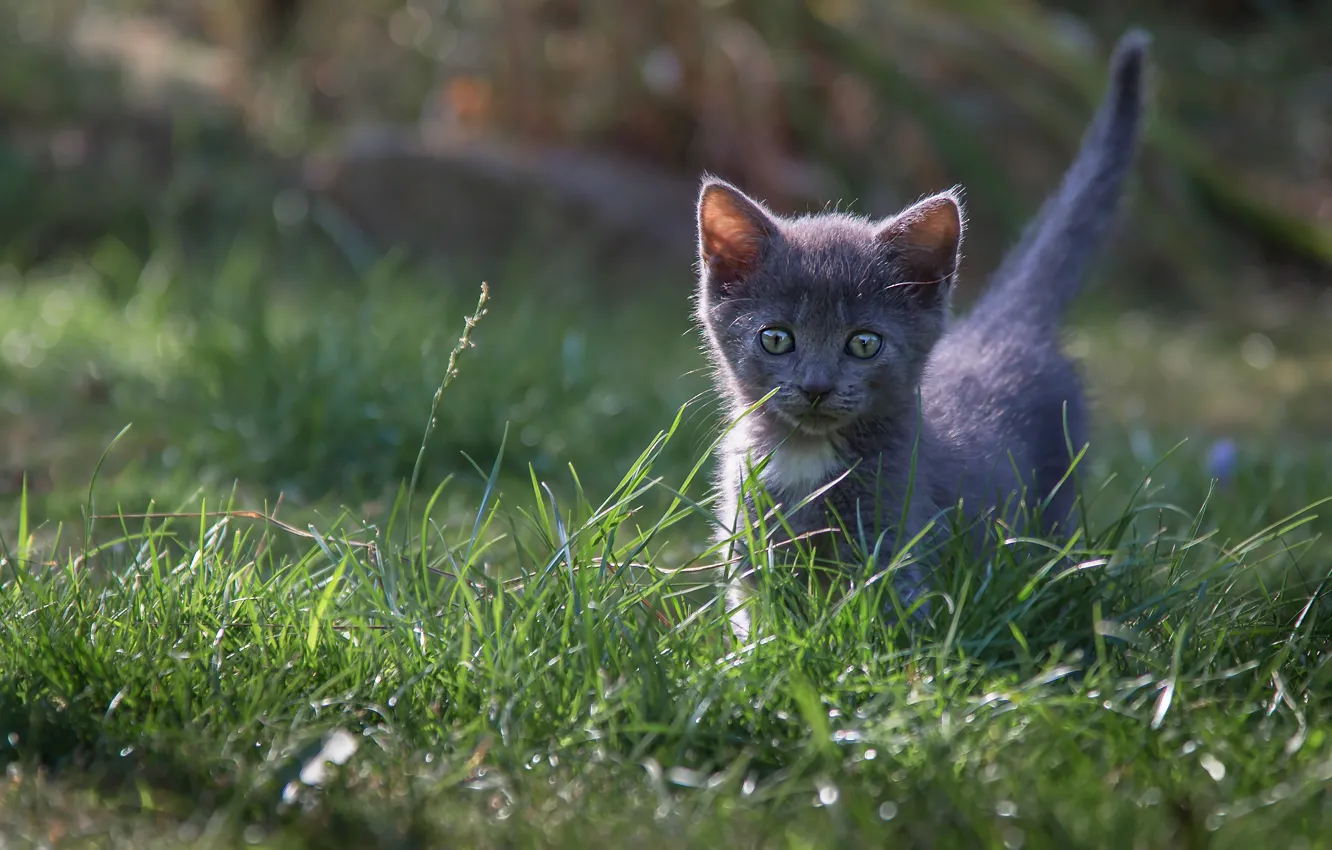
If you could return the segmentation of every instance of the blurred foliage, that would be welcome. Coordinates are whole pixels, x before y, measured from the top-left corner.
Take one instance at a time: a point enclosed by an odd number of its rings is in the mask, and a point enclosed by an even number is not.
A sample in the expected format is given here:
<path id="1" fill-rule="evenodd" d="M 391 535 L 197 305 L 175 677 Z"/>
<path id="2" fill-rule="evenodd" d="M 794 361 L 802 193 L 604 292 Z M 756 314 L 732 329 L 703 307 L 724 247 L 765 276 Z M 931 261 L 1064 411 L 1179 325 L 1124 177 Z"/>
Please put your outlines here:
<path id="1" fill-rule="evenodd" d="M 50 159 L 79 160 L 80 141 L 64 123 L 78 119 L 85 148 L 97 148 L 99 128 L 125 110 L 108 73 L 73 77 L 74 60 L 116 60 L 131 102 L 185 83 L 186 96 L 169 101 L 170 129 L 150 135 L 184 161 L 200 146 L 200 91 L 227 107 L 262 151 L 291 158 L 367 124 L 414 125 L 412 138 L 445 153 L 468 140 L 516 140 L 543 148 L 615 153 L 690 180 L 703 168 L 734 179 L 781 209 L 808 209 L 838 198 L 880 215 L 943 185 L 965 184 L 975 226 L 970 254 L 987 267 L 1058 177 L 1100 90 L 1104 52 L 1125 25 L 1144 24 L 1156 35 L 1156 110 L 1140 194 L 1118 272 L 1152 292 L 1218 300 L 1243 290 L 1325 282 L 1332 267 L 1332 66 L 1323 47 L 1332 35 L 1332 7 L 1324 3 L 1228 0 L 1223 3 L 1032 3 L 1016 0 L 429 0 L 116 0 L 21 0 L 0 72 L 0 107 L 13 123 L 0 154 L 0 180 L 20 188 L 0 214 L 80 207 L 58 191 L 36 193 L 15 160 L 16 141 L 43 127 Z M 135 215 L 133 192 L 111 187 L 82 216 L 112 221 Z M 448 189 L 409 206 L 482 204 Z M 395 200 L 413 180 L 408 173 L 383 180 L 385 196 Z M 175 161 L 154 150 L 140 159 L 158 167 Z M 134 168 L 116 168 L 126 184 L 144 179 Z M 373 220 L 385 220 L 379 204 L 365 203 Z M 593 195 L 616 195 L 613 180 Z"/>
<path id="2" fill-rule="evenodd" d="M 546 149 L 572 149 L 628 157 L 689 182 L 702 169 L 732 178 L 782 209 L 808 209 L 838 198 L 875 215 L 889 213 L 922 193 L 960 182 L 970 190 L 973 261 L 987 268 L 1061 172 L 1100 90 L 1107 45 L 1129 24 L 1145 25 L 1156 35 L 1156 109 L 1129 236 L 1116 251 L 1116 274 L 1150 293 L 1219 302 L 1276 285 L 1325 284 L 1332 265 L 1332 70 L 1325 47 L 1332 35 L 1332 6 L 1320 2 L 1044 3 L 1004 0 L 441 0 L 119 0 L 18 0 L 0 68 L 0 106 L 9 125 L 0 142 L 3 224 L 64 219 L 76 224 L 176 216 L 191 203 L 243 195 L 219 127 L 246 141 L 255 160 L 291 159 L 367 125 L 412 125 L 412 138 L 439 155 L 471 141 L 513 140 Z M 411 200 L 408 218 L 432 205 L 469 210 L 487 202 L 447 186 Z M 170 117 L 157 131 L 115 126 L 150 100 Z M 411 168 L 371 179 L 391 205 L 415 184 Z M 69 189 L 29 163 L 83 164 Z M 38 257 L 64 233 L 54 227 L 26 251 Z M 385 202 L 370 200 L 360 218 L 383 222 Z M 592 204 L 623 190 L 613 181 L 591 189 Z M 96 191 L 87 191 L 87 164 L 95 163 Z M 522 177 L 540 194 L 541 171 Z M 200 150 L 225 166 L 199 165 Z M 109 59 L 125 76 L 106 73 Z"/>

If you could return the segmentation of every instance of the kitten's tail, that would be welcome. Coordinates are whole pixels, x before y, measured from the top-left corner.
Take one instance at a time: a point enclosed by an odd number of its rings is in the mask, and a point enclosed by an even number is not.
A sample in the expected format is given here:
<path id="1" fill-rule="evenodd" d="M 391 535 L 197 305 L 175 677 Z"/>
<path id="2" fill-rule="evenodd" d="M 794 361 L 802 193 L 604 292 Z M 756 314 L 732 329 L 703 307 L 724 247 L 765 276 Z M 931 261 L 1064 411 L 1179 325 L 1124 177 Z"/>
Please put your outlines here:
<path id="1" fill-rule="evenodd" d="M 1050 326 L 1058 322 L 1068 304 L 1079 291 L 1086 266 L 1114 220 L 1124 178 L 1134 161 L 1144 100 L 1144 64 L 1151 36 L 1136 28 L 1121 36 L 1110 64 L 1110 86 L 1083 139 L 1080 149 L 1055 194 L 1049 198 L 995 273 L 985 295 L 972 314 L 978 318 Z"/>

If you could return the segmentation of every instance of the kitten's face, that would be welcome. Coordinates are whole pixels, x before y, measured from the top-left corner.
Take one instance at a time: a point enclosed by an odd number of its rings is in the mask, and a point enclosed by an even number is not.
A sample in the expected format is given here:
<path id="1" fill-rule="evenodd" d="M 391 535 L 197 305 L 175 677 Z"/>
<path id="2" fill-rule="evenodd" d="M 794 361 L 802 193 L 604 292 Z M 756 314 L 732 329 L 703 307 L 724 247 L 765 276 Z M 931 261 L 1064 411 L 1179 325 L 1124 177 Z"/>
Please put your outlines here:
<path id="1" fill-rule="evenodd" d="M 812 436 L 832 434 L 870 418 L 899 418 L 911 411 L 925 360 L 942 331 L 961 237 L 961 213 L 952 194 L 925 200 L 890 221 L 877 224 L 845 215 L 825 214 L 794 220 L 778 219 L 728 185 L 714 181 L 704 187 L 699 209 L 702 268 L 698 309 L 725 390 L 735 408 L 746 408 L 776 389 L 774 396 L 755 415 L 765 421 Z"/>

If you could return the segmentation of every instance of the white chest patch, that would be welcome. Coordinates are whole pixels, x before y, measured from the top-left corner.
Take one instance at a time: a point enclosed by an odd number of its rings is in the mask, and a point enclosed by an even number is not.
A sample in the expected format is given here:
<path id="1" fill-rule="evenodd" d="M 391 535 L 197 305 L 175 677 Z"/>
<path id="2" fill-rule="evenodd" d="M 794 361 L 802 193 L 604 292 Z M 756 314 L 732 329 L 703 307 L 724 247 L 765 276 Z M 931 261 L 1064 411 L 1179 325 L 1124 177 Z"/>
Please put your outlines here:
<path id="1" fill-rule="evenodd" d="M 781 490 L 801 498 L 826 484 L 837 474 L 846 471 L 832 444 L 826 440 L 805 444 L 784 443 L 775 450 L 760 476 L 763 484 L 771 490 Z"/>

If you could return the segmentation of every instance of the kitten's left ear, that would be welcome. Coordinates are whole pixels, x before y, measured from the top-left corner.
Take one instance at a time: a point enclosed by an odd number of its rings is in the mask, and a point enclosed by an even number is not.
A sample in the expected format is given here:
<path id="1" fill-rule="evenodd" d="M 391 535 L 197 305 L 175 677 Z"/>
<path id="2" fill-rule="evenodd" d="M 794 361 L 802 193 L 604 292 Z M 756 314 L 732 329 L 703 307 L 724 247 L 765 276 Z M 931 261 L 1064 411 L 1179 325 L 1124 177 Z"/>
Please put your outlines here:
<path id="1" fill-rule="evenodd" d="M 891 250 L 902 267 L 903 283 L 937 286 L 946 289 L 957 271 L 964 225 L 963 213 L 957 192 L 950 191 L 921 200 L 885 223 L 878 232 L 877 239 Z"/>

